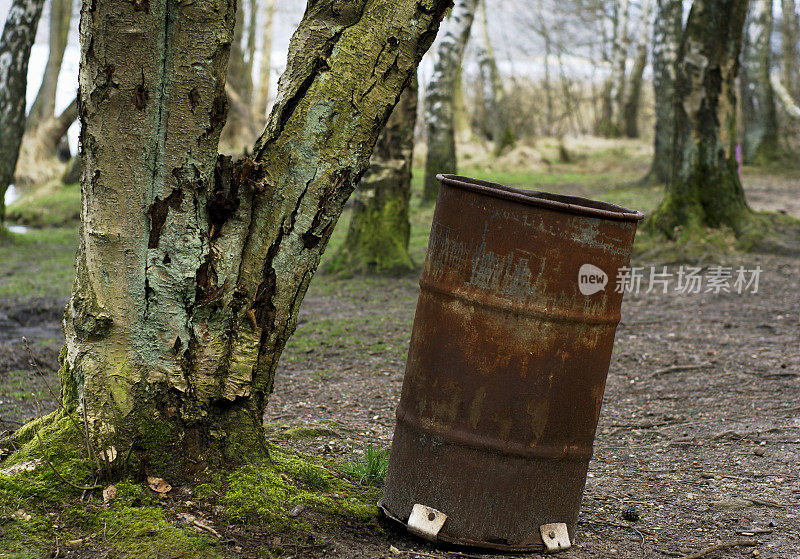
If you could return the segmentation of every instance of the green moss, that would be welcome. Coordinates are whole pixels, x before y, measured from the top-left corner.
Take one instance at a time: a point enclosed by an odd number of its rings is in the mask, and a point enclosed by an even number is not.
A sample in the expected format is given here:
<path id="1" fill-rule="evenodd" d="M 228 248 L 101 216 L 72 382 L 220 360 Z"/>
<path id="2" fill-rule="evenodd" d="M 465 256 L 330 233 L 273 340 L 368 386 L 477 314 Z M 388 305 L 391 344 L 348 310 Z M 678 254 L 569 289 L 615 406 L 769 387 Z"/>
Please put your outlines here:
<path id="1" fill-rule="evenodd" d="M 310 510 L 334 515 L 355 517 L 364 520 L 375 519 L 378 513 L 375 503 L 379 497 L 377 489 L 361 487 L 338 478 L 324 465 L 310 457 L 293 454 L 271 447 L 270 452 L 271 460 L 244 466 L 214 483 L 197 489 L 204 494 L 216 493 L 222 495 L 220 502 L 225 506 L 230 520 L 235 523 L 260 525 L 283 530 L 306 529 L 305 522 L 288 514 L 298 505 Z"/>
<path id="2" fill-rule="evenodd" d="M 68 295 L 74 278 L 75 252 L 78 241 L 77 228 L 51 228 L 38 230 L 33 229 L 24 234 L 6 233 L 0 236 L 0 260 L 3 266 L 0 272 L 0 298 L 13 297 L 18 300 L 40 297 L 64 299 Z"/>

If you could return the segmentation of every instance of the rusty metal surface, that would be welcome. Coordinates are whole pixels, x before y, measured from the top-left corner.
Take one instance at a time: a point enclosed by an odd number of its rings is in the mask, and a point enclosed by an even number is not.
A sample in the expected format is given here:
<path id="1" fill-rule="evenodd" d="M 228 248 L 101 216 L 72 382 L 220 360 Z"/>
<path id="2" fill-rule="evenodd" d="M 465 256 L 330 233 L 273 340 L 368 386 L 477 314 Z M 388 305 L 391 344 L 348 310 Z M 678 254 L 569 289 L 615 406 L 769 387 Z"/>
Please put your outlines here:
<path id="1" fill-rule="evenodd" d="M 573 539 L 622 300 L 613 288 L 618 268 L 627 266 L 638 220 L 643 214 L 612 205 L 578 198 L 522 191 L 471 179 L 443 175 L 424 268 L 384 492 L 380 505 L 389 516 L 405 523 L 417 503 L 448 515 L 437 537 L 441 541 L 507 550 L 542 550 L 541 525 L 565 522 Z M 579 292 L 578 271 L 585 263 L 597 266 L 609 276 L 606 289 L 587 296 Z"/>

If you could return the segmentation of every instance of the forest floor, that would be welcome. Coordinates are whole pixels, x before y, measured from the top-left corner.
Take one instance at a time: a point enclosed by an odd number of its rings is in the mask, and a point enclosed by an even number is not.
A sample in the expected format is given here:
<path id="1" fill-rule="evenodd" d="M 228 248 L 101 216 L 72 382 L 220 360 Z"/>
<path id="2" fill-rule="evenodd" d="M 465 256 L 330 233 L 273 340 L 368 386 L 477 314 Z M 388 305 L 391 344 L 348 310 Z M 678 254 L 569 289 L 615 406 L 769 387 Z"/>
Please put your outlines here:
<path id="1" fill-rule="evenodd" d="M 574 547 L 558 555 L 564 558 L 681 558 L 717 544 L 742 543 L 703 556 L 800 559 L 800 263 L 797 258 L 739 252 L 722 249 L 689 256 L 707 271 L 714 265 L 762 269 L 757 293 L 686 293 L 651 291 L 625 295 Z M 348 461 L 371 444 L 390 447 L 418 290 L 419 269 L 399 277 L 316 277 L 303 304 L 296 332 L 285 351 L 265 418 L 270 439 L 283 448 Z M 20 340 L 24 335 L 50 383 L 56 385 L 57 355 L 61 345 L 60 319 L 70 286 L 75 246 L 75 226 L 34 229 L 0 242 L 0 431 L 11 430 L 55 407 L 43 380 L 35 371 Z M 547 161 L 547 145 L 520 149 L 494 162 L 475 149 L 462 160 L 463 173 L 512 185 L 599 198 L 647 211 L 657 204 L 661 189 L 629 186 L 647 167 L 647 148 L 636 142 L 578 142 L 570 146 L 576 162 L 561 165 Z M 439 549 L 411 537 L 388 521 L 348 521 L 335 528 L 309 513 L 310 533 L 304 538 L 228 525 L 218 507 L 208 505 L 201 515 L 221 533 L 222 540 L 211 547 L 215 554 L 232 557 L 262 556 L 361 558 L 437 558 L 484 557 L 480 550 Z M 800 217 L 800 171 L 745 168 L 744 182 L 751 205 Z M 415 263 L 422 264 L 433 209 L 414 206 L 412 247 Z M 647 247 L 637 249 L 634 266 L 666 265 L 675 274 L 684 257 Z M 86 547 L 70 551 L 75 556 L 107 556 L 107 549 Z M 343 241 L 347 215 L 335 234 L 329 252 Z"/>

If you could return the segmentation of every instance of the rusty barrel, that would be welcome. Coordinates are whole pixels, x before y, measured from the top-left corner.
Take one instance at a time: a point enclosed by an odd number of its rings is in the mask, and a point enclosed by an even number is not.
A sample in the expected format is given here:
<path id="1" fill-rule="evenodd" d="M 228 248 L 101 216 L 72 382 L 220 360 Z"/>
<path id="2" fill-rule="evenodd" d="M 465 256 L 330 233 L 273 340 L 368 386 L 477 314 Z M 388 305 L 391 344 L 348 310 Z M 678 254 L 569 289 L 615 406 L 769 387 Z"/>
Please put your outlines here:
<path id="1" fill-rule="evenodd" d="M 455 175 L 438 175 L 441 181 L 423 273 L 384 491 L 379 505 L 389 517 L 407 524 L 416 504 L 442 512 L 447 518 L 432 540 L 506 550 L 539 550 L 544 547 L 541 526 L 564 523 L 573 540 L 623 296 L 615 288 L 618 269 L 628 266 L 637 224 L 644 214 L 608 203 L 568 196 L 521 190 Z"/>

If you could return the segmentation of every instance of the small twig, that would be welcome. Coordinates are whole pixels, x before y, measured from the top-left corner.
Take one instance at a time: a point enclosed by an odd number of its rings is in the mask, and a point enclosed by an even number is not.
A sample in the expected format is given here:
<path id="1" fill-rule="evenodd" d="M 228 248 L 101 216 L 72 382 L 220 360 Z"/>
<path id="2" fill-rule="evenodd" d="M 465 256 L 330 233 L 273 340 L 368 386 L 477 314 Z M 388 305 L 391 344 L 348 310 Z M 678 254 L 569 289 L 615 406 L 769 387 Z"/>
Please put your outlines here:
<path id="1" fill-rule="evenodd" d="M 713 365 L 709 363 L 704 363 L 696 365 L 680 365 L 668 367 L 655 371 L 652 375 L 653 377 L 671 373 L 689 371 L 702 369 L 711 367 Z"/>
<path id="2" fill-rule="evenodd" d="M 753 540 L 739 540 L 741 541 L 726 542 L 714 545 L 691 554 L 683 556 L 679 559 L 699 559 L 715 551 L 734 547 L 745 546 L 757 546 L 760 542 Z"/>
<path id="3" fill-rule="evenodd" d="M 69 481 L 60 474 L 47 456 L 44 448 L 44 444 L 38 430 L 35 434 L 39 442 L 41 452 L 44 461 L 62 482 L 63 482 L 78 490 L 85 491 L 89 491 L 101 488 L 99 485 L 89 486 L 79 486 Z"/>

